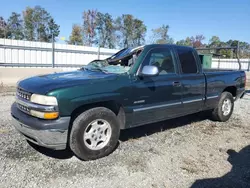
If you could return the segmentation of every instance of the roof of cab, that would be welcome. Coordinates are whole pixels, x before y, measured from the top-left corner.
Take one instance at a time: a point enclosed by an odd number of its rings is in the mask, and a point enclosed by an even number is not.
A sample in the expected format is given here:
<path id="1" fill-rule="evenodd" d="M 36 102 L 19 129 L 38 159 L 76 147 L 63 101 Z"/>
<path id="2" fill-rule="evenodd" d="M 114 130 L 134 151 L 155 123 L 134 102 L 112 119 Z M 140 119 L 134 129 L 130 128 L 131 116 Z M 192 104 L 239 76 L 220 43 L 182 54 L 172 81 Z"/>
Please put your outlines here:
<path id="1" fill-rule="evenodd" d="M 172 44 L 147 44 L 149 45 L 145 45 L 145 47 L 153 48 L 158 47 L 163 47 L 161 46 L 166 47 L 178 47 L 181 48 L 179 47 L 184 48 L 195 49 L 193 47 L 187 46 L 183 46 Z"/>

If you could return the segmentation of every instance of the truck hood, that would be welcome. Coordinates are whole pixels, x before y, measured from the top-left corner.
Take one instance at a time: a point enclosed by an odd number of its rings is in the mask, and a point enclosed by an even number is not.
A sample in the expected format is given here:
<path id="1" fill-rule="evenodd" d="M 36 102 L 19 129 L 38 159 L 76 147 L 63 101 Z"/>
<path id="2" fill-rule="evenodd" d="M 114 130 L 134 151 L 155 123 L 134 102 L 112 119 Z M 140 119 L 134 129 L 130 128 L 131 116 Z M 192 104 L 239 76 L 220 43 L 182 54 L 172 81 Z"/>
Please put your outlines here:
<path id="1" fill-rule="evenodd" d="M 100 71 L 96 71 L 78 70 L 79 71 L 66 72 L 43 75 L 40 75 L 32 77 L 19 81 L 18 86 L 19 87 L 31 93 L 44 94 L 48 93 L 50 91 L 62 88 L 71 87 L 80 85 L 85 84 L 91 84 L 91 83 L 100 81 L 101 78 L 103 82 L 104 80 L 108 81 L 116 79 L 117 75 L 115 74 L 110 74 L 104 73 Z"/>

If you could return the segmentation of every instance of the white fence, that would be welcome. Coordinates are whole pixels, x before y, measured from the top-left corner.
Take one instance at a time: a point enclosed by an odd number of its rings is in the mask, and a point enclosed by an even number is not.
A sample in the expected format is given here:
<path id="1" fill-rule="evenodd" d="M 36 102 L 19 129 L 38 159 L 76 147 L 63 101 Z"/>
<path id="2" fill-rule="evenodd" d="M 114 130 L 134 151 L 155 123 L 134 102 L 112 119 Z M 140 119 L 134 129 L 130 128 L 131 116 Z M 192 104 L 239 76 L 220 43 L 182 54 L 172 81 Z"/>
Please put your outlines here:
<path id="1" fill-rule="evenodd" d="M 213 57 L 212 62 L 211 68 L 218 69 L 229 69 L 238 70 L 239 68 L 238 60 L 236 59 L 216 59 L 214 58 Z M 241 67 L 242 70 L 246 70 L 249 71 L 250 67 L 250 59 L 240 59 Z"/>
<path id="2" fill-rule="evenodd" d="M 57 67 L 63 67 L 80 66 L 84 65 L 93 60 L 98 58 L 98 47 L 74 46 L 76 45 L 59 44 L 55 43 L 54 49 L 52 43 L 37 42 L 14 40 L 4 39 L 0 39 L 0 66 L 28 67 L 31 66 L 40 67 L 46 66 L 51 67 L 53 63 Z M 100 48 L 100 54 L 99 58 L 102 59 L 106 58 L 117 52 L 119 50 L 112 49 Z"/>
<path id="3" fill-rule="evenodd" d="M 78 67 L 86 64 L 93 60 L 98 58 L 98 48 L 96 47 L 79 46 L 55 43 L 54 48 L 52 43 L 37 42 L 14 40 L 4 39 L 0 39 L 0 66 L 5 67 L 52 67 L 53 65 L 56 67 Z M 212 68 L 221 69 L 238 69 L 239 67 L 238 63 L 236 59 L 212 59 Z M 99 58 L 104 59 L 110 56 L 119 50 L 113 49 L 100 48 L 100 54 Z M 249 70 L 250 66 L 250 59 L 241 59 L 242 70 Z"/>

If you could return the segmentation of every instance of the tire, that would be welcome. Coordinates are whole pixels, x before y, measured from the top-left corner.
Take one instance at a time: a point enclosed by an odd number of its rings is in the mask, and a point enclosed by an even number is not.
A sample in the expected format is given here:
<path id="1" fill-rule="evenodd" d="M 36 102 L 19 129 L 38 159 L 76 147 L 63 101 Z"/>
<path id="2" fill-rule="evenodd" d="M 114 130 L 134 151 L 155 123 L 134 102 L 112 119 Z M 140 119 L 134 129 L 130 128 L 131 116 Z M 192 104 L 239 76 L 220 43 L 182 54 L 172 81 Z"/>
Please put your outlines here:
<path id="1" fill-rule="evenodd" d="M 234 106 L 234 99 L 231 93 L 227 92 L 223 92 L 221 95 L 219 102 L 216 108 L 213 110 L 212 115 L 213 120 L 219 121 L 222 122 L 226 122 L 231 116 L 233 112 Z M 232 105 L 228 105 L 228 108 L 223 107 L 223 104 L 227 104 L 225 103 L 230 104 Z"/>
<path id="2" fill-rule="evenodd" d="M 113 152 L 118 143 L 120 133 L 120 129 L 119 122 L 115 114 L 110 110 L 106 108 L 102 107 L 97 107 L 88 110 L 79 115 L 74 121 L 71 130 L 69 144 L 71 149 L 77 157 L 83 160 L 94 160 L 108 155 Z M 106 130 L 105 127 L 109 127 Z"/>

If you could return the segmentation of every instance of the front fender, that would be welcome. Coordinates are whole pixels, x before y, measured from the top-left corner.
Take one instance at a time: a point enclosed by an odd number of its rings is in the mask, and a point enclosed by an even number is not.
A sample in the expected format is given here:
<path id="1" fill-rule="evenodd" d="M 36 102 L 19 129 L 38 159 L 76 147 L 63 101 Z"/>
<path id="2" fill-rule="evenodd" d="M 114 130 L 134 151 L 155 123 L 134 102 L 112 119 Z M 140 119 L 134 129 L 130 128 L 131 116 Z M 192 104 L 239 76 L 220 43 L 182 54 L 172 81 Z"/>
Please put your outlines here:
<path id="1" fill-rule="evenodd" d="M 65 98 L 60 98 L 58 102 L 59 106 L 59 110 L 60 116 L 70 116 L 74 110 L 84 105 L 86 105 L 103 102 L 111 101 L 115 101 L 119 103 L 120 101 L 121 94 L 117 93 L 103 93 L 101 94 L 94 94 L 90 95 L 80 96 L 76 98 L 69 99 Z"/>

